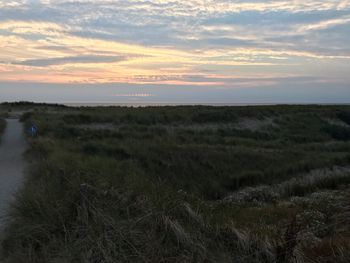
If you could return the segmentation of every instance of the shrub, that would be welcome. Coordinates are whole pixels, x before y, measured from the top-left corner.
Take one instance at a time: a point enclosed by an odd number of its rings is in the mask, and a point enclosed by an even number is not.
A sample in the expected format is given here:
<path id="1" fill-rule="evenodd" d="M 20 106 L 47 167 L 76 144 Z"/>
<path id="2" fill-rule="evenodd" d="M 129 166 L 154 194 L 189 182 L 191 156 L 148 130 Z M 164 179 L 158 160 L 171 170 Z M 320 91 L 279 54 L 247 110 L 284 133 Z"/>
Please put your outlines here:
<path id="1" fill-rule="evenodd" d="M 24 112 L 20 118 L 20 121 L 23 122 L 27 121 L 28 120 L 32 117 L 33 113 L 31 112 L 25 112 L 25 114 Z"/>
<path id="2" fill-rule="evenodd" d="M 192 121 L 198 123 L 228 122 L 234 122 L 237 118 L 237 116 L 233 110 L 234 109 L 223 109 L 217 108 L 213 107 L 215 108 L 210 108 L 200 111 L 197 113 L 192 117 Z"/>
<path id="3" fill-rule="evenodd" d="M 6 121 L 2 118 L 0 116 L 0 138 L 1 140 L 1 135 L 2 135 L 5 129 L 6 125 Z"/>
<path id="4" fill-rule="evenodd" d="M 337 140 L 347 141 L 350 140 L 350 128 L 338 125 L 328 125 L 325 129 L 326 132 L 333 138 Z"/>
<path id="5" fill-rule="evenodd" d="M 92 122 L 92 117 L 90 115 L 84 114 L 68 114 L 63 116 L 63 121 L 67 123 L 68 124 L 75 124 L 73 125 L 80 124 L 88 124 Z"/>
<path id="6" fill-rule="evenodd" d="M 349 125 L 350 125 L 350 111 L 348 110 L 346 111 L 342 111 L 339 113 L 337 115 L 338 118 Z"/>

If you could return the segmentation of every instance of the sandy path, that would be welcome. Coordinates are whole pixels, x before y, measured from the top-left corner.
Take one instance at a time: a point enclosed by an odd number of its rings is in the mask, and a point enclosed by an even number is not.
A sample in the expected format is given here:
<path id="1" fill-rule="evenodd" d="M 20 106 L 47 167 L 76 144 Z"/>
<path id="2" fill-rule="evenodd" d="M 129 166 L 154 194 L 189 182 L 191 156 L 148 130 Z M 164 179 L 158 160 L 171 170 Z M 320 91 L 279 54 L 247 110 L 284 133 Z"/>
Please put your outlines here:
<path id="1" fill-rule="evenodd" d="M 22 155 L 25 150 L 26 144 L 23 133 L 23 129 L 21 124 L 18 119 L 7 119 L 7 126 L 5 132 L 2 137 L 0 145 L 0 230 L 4 225 L 4 217 L 9 206 L 9 203 L 14 200 L 14 195 L 19 188 L 22 184 L 23 180 L 23 174 L 25 166 L 25 163 Z"/>

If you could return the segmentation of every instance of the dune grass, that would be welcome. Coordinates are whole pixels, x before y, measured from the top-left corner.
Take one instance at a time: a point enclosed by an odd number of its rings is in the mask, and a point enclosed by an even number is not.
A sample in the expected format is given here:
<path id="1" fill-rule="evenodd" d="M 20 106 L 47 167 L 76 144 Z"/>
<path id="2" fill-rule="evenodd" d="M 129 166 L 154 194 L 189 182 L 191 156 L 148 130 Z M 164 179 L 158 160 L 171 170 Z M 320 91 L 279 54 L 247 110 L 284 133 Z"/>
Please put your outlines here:
<path id="1" fill-rule="evenodd" d="M 1 138 L 3 134 L 6 127 L 6 122 L 4 116 L 0 114 L 0 141 L 1 143 Z"/>
<path id="2" fill-rule="evenodd" d="M 117 107 L 97 108 L 71 108 L 46 105 L 31 105 L 33 111 L 24 115 L 21 120 L 27 125 L 34 122 L 39 128 L 39 138 L 29 138 L 31 146 L 26 156 L 32 163 L 25 187 L 19 194 L 11 212 L 3 243 L 4 259 L 10 262 L 290 262 L 296 256 L 300 262 L 308 262 L 308 256 L 318 257 L 320 262 L 346 262 L 349 258 L 349 237 L 343 228 L 350 227 L 345 218 L 348 205 L 350 175 L 346 167 L 350 164 L 350 144 L 344 137 L 334 136 L 333 126 L 346 128 L 347 106 L 191 107 L 158 107 L 136 108 Z M 335 247 L 325 245 L 333 237 L 337 238 Z M 316 240 L 313 246 L 306 245 L 311 237 Z M 242 127 L 241 122 L 250 124 Z M 340 121 L 346 125 L 335 124 Z"/>

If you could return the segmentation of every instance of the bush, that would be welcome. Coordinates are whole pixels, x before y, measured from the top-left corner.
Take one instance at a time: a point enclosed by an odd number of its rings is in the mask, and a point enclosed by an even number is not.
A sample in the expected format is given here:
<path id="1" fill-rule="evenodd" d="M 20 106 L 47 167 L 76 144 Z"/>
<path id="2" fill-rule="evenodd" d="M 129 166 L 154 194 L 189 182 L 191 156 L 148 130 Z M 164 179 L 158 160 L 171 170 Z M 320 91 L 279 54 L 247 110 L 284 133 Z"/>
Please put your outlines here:
<path id="1" fill-rule="evenodd" d="M 74 124 L 72 125 L 81 124 L 88 124 L 92 122 L 92 117 L 90 115 L 84 114 L 68 114 L 63 116 L 63 121 L 67 123 L 68 124 Z"/>
<path id="2" fill-rule="evenodd" d="M 211 108 L 204 110 L 200 111 L 193 116 L 192 121 L 198 123 L 203 123 L 230 122 L 234 122 L 237 118 L 237 116 L 233 110 L 234 109 L 224 109 Z"/>
<path id="3" fill-rule="evenodd" d="M 338 118 L 349 125 L 350 125 L 350 112 L 349 110 L 347 111 L 342 111 L 339 113 L 337 115 Z"/>
<path id="4" fill-rule="evenodd" d="M 325 129 L 326 132 L 333 138 L 337 140 L 347 141 L 350 140 L 350 128 L 338 125 L 328 125 Z"/>
<path id="5" fill-rule="evenodd" d="M 20 117 L 20 121 L 23 122 L 25 122 L 31 118 L 33 114 L 32 112 L 26 112 Z"/>
<path id="6" fill-rule="evenodd" d="M 5 129 L 6 125 L 6 121 L 2 118 L 0 116 L 0 139 L 1 137 L 1 136 L 3 133 Z"/>

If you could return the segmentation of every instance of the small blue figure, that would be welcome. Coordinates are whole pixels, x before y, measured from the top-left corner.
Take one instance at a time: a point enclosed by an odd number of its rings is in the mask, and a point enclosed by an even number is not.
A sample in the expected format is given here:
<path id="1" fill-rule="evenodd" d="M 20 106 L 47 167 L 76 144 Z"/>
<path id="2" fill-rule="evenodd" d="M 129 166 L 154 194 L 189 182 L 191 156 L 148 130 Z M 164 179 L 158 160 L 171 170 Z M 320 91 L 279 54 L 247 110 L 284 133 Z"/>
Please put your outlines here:
<path id="1" fill-rule="evenodd" d="M 33 138 L 37 136 L 38 130 L 37 126 L 34 124 L 32 124 L 29 129 L 29 131 L 30 133 Z"/>

